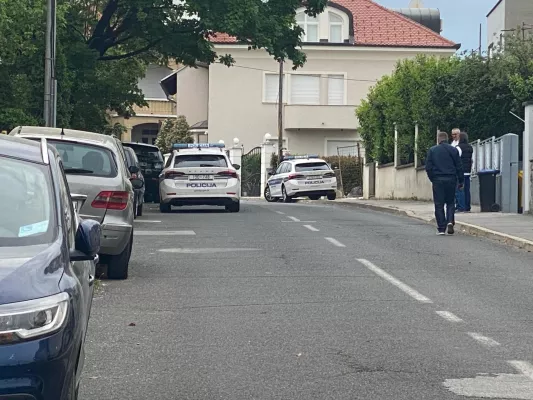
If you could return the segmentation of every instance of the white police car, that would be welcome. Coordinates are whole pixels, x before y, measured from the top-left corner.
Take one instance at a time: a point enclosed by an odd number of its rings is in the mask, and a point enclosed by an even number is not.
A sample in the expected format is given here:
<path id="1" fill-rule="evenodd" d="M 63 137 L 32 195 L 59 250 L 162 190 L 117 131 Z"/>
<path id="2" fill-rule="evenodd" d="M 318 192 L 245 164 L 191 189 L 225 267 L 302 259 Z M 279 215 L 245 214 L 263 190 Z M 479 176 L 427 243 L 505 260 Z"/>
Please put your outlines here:
<path id="1" fill-rule="evenodd" d="M 337 181 L 335 173 L 327 162 L 314 155 L 307 156 L 286 156 L 276 170 L 269 172 L 270 177 L 267 182 L 264 194 L 265 199 L 269 202 L 274 202 L 280 199 L 287 203 L 298 197 L 307 197 L 312 200 L 318 200 L 325 195 L 328 200 L 336 200 Z"/>
<path id="2" fill-rule="evenodd" d="M 171 211 L 171 206 L 198 205 L 215 205 L 224 206 L 228 212 L 239 212 L 240 206 L 241 181 L 237 171 L 241 166 L 237 165 L 232 165 L 221 144 L 198 143 L 196 144 L 175 144 L 162 172 L 159 177 L 160 203 L 160 211 L 166 213 Z"/>

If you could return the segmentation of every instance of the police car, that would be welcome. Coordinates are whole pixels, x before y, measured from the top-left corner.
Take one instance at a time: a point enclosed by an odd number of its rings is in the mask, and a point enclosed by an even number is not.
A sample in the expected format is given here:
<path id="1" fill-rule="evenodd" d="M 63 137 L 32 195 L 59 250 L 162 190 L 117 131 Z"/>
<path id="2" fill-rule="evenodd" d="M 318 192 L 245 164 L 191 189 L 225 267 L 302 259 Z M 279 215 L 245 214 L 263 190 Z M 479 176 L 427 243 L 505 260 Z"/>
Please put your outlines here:
<path id="1" fill-rule="evenodd" d="M 336 200 L 337 179 L 334 172 L 328 163 L 315 155 L 309 155 L 307 156 L 286 156 L 276 170 L 269 172 L 270 177 L 267 182 L 264 194 L 265 199 L 269 202 L 275 202 L 281 199 L 282 201 L 287 203 L 298 197 L 307 197 L 312 200 L 318 200 L 325 195 L 328 200 Z"/>
<path id="2" fill-rule="evenodd" d="M 228 212 L 239 212 L 240 206 L 241 180 L 237 172 L 239 165 L 232 165 L 224 149 L 224 144 L 197 143 L 193 144 L 188 144 L 175 144 L 162 172 L 159 177 L 160 186 L 160 212 L 165 213 L 171 212 L 171 206 L 198 205 L 213 205 L 224 206 Z"/>

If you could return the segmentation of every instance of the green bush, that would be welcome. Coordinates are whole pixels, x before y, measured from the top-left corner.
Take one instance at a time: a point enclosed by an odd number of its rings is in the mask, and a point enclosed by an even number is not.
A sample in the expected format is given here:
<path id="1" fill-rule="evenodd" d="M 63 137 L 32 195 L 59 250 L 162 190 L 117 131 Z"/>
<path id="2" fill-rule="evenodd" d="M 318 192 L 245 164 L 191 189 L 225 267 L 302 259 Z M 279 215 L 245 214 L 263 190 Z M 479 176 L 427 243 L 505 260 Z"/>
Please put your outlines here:
<path id="1" fill-rule="evenodd" d="M 337 173 L 338 177 L 342 178 L 342 188 L 344 195 L 348 195 L 355 187 L 362 187 L 362 160 L 357 157 L 351 156 L 330 156 L 322 158 L 331 165 L 333 169 L 338 168 L 339 172 Z"/>

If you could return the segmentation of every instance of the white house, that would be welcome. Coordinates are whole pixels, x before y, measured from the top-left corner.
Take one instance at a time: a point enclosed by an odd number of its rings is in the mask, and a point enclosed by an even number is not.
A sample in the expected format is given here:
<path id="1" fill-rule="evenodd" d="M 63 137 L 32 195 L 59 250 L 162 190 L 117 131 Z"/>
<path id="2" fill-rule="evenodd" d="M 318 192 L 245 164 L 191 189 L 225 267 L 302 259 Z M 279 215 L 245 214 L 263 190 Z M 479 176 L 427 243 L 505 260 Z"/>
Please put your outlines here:
<path id="1" fill-rule="evenodd" d="M 298 10 L 297 21 L 305 31 L 303 50 L 309 59 L 303 68 L 293 71 L 291 63 L 285 63 L 283 122 L 284 146 L 293 152 L 326 155 L 337 154 L 337 147 L 355 146 L 360 140 L 355 108 L 367 94 L 370 87 L 383 76 L 391 73 L 399 60 L 423 54 L 447 57 L 453 55 L 460 46 L 442 37 L 439 29 L 431 29 L 403 14 L 385 8 L 370 0 L 339 0 L 328 3 L 327 9 L 316 18 L 308 17 L 302 9 Z M 218 35 L 212 39 L 218 54 L 231 54 L 237 62 L 231 69 L 220 64 L 200 65 L 196 68 L 182 68 L 160 82 L 167 95 L 176 95 L 177 113 L 186 116 L 190 124 L 200 128 L 194 130 L 197 140 L 213 142 L 221 139 L 230 144 L 237 136 L 247 151 L 260 144 L 266 132 L 276 139 L 278 131 L 278 64 L 263 50 L 249 51 L 247 46 L 226 35 Z"/>

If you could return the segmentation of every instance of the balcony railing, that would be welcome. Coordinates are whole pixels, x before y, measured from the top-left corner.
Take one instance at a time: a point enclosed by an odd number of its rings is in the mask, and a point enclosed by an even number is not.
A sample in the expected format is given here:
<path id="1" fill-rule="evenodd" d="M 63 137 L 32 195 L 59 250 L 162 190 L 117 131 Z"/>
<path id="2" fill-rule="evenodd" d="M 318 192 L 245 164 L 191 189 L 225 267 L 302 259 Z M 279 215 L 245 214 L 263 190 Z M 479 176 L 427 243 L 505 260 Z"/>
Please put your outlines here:
<path id="1" fill-rule="evenodd" d="M 147 100 L 148 107 L 142 107 L 134 106 L 134 109 L 137 115 L 141 114 L 142 115 L 161 115 L 176 116 L 176 105 L 174 102 L 161 100 L 162 101 L 156 100 Z"/>
<path id="2" fill-rule="evenodd" d="M 359 128 L 359 123 L 355 113 L 355 105 L 340 106 L 326 105 L 287 105 L 285 108 L 285 129 L 291 130 L 300 129 L 313 129 L 338 130 L 342 129 L 347 130 L 353 130 Z"/>

